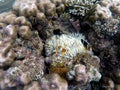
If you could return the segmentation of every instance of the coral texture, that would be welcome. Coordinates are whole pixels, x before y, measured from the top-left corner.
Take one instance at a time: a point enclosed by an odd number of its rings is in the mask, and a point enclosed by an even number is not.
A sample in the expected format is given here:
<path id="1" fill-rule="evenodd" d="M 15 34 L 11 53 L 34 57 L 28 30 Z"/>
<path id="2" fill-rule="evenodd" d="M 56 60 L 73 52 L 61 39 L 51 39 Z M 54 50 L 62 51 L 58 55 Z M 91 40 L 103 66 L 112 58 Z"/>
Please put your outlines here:
<path id="1" fill-rule="evenodd" d="M 25 86 L 23 90 L 42 90 L 40 85 L 39 82 L 35 81 L 32 82 L 28 85 Z"/>
<path id="2" fill-rule="evenodd" d="M 120 4 L 119 0 L 101 0 L 101 5 L 108 8 L 114 13 L 115 13 L 119 15 L 120 13 Z"/>
<path id="3" fill-rule="evenodd" d="M 62 78 L 57 74 L 50 74 L 52 75 L 48 75 L 42 78 L 41 83 L 42 90 L 67 90 L 68 84 L 66 80 Z"/>
<path id="4" fill-rule="evenodd" d="M 56 53 L 61 57 L 67 58 L 71 59 L 76 56 L 77 53 L 81 53 L 87 51 L 85 50 L 89 48 L 89 44 L 85 39 L 83 35 L 79 34 L 72 34 L 68 35 L 62 34 L 63 35 L 58 36 L 60 35 L 55 35 L 53 36 L 47 40 L 46 39 L 45 48 L 46 52 L 46 56 L 53 55 L 51 54 Z M 84 44 L 87 44 L 85 47 Z"/>
<path id="5" fill-rule="evenodd" d="M 33 55 L 29 55 L 31 56 L 28 56 L 22 61 L 18 63 L 15 64 L 17 65 L 13 65 L 15 66 L 8 69 L 3 77 L 3 81 L 2 82 L 4 83 L 4 87 L 2 88 L 8 87 L 12 87 L 16 86 L 20 84 L 27 84 L 31 82 L 32 80 L 36 80 L 41 79 L 41 78 L 44 74 L 43 69 L 44 71 L 44 62 L 42 57 L 40 57 Z"/>
<path id="6" fill-rule="evenodd" d="M 17 14 L 22 15 L 26 17 L 30 17 L 30 16 L 38 18 L 36 19 L 39 20 L 45 20 L 46 17 L 50 17 L 48 18 L 54 17 L 58 14 L 60 14 L 60 12 L 63 12 L 65 8 L 65 2 L 66 4 L 67 0 L 43 0 L 45 1 L 39 0 L 34 0 L 30 1 L 32 0 L 26 0 L 28 1 L 24 0 L 19 1 L 21 0 L 16 0 L 13 6 L 13 9 Z"/>
<path id="7" fill-rule="evenodd" d="M 15 38 L 17 34 L 17 32 L 16 27 L 12 25 L 9 25 L 0 30 L 0 53 L 1 51 L 0 56 L 0 67 L 5 67 L 3 66 L 10 65 L 14 60 L 14 51 L 11 49 L 13 45 L 12 45 Z"/>
<path id="8" fill-rule="evenodd" d="M 68 4 L 70 7 L 69 13 L 75 15 L 84 17 L 82 16 L 85 16 L 90 13 L 89 11 L 94 8 L 96 7 L 94 6 L 98 3 L 97 0 L 69 0 L 68 3 Z"/>
<path id="9" fill-rule="evenodd" d="M 114 89 L 119 90 L 120 88 L 120 49 L 120 15 L 120 0 L 15 0 L 12 10 L 6 12 L 0 13 L 0 89 L 7 90 L 97 90 L 98 88 L 101 90 L 103 89 L 114 90 Z"/>
<path id="10" fill-rule="evenodd" d="M 100 64 L 99 66 L 100 60 L 97 56 L 93 56 L 89 53 L 84 53 L 86 54 L 78 54 L 74 59 L 73 63 L 76 64 L 69 70 L 71 71 L 68 71 L 67 75 L 69 80 L 75 80 L 77 82 L 81 83 L 81 85 L 85 85 L 92 81 L 99 81 L 101 77 L 101 73 L 100 75 L 99 70 Z"/>
<path id="11" fill-rule="evenodd" d="M 111 36 L 111 37 L 115 35 L 120 29 L 120 25 L 119 27 L 120 23 L 118 19 L 108 19 L 104 21 L 96 21 L 94 25 L 93 26 L 93 27 L 95 31 L 99 36 L 104 36 L 102 35 L 107 36 Z"/>

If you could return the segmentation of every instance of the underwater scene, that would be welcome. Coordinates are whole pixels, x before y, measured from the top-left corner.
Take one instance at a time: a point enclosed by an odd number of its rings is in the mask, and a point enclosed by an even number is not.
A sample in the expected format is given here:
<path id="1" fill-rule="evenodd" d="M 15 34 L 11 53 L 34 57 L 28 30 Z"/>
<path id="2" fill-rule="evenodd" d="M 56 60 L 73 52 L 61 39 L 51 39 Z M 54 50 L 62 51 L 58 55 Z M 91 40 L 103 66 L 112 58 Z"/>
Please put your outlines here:
<path id="1" fill-rule="evenodd" d="M 0 90 L 120 90 L 120 0 L 0 0 Z"/>

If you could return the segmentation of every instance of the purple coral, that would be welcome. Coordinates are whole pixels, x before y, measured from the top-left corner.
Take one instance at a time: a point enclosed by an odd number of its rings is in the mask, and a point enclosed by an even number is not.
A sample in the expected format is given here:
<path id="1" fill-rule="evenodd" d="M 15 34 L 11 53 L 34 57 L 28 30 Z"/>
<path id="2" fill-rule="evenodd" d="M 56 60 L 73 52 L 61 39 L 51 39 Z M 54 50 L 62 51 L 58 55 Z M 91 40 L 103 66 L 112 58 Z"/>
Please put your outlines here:
<path id="1" fill-rule="evenodd" d="M 41 79 L 41 78 L 44 74 L 44 59 L 41 57 L 40 57 L 33 55 L 29 55 L 31 56 L 27 56 L 26 59 L 25 59 L 22 61 L 21 61 L 20 65 L 13 65 L 15 66 L 8 69 L 3 77 L 4 77 L 2 81 L 4 83 L 5 87 L 12 87 L 22 84 L 26 85 L 27 84 L 34 80 L 38 80 Z"/>

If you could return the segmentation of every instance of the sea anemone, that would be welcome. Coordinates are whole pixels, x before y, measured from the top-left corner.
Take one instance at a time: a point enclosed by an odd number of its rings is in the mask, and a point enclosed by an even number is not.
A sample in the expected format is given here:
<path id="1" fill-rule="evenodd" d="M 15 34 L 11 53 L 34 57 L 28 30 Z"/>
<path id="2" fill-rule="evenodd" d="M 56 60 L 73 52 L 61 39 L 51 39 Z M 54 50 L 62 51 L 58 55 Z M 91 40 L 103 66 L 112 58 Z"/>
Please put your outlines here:
<path id="1" fill-rule="evenodd" d="M 45 45 L 46 56 L 49 56 L 55 53 L 59 55 L 61 57 L 71 59 L 76 56 L 77 53 L 81 53 L 86 52 L 89 48 L 89 44 L 85 39 L 85 37 L 81 34 L 73 34 L 65 35 L 67 34 L 63 34 L 61 35 L 55 35 L 50 38 L 46 40 Z"/>

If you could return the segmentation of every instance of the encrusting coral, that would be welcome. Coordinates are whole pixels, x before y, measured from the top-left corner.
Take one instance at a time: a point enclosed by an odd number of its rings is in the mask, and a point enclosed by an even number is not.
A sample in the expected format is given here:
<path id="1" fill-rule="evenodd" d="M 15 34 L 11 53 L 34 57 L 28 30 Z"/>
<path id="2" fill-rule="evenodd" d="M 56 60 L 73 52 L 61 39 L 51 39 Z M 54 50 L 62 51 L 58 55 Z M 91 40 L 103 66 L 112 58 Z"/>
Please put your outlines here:
<path id="1" fill-rule="evenodd" d="M 11 11 L 1 13 L 0 16 L 0 77 L 0 89 L 7 90 L 13 90 L 14 87 L 18 88 L 21 90 L 62 90 L 60 89 L 67 90 L 74 90 L 79 89 L 83 90 L 87 89 L 90 90 L 94 90 L 91 83 L 95 82 L 100 83 L 102 88 L 114 88 L 119 90 L 120 85 L 119 82 L 119 42 L 114 40 L 119 39 L 114 36 L 119 35 L 120 25 L 120 4 L 119 0 L 15 0 L 13 7 Z M 102 82 L 99 82 L 102 73 L 105 76 L 109 76 L 111 79 L 108 78 Z M 108 75 L 112 70 L 112 74 Z M 100 74 L 100 67 L 102 68 Z M 77 33 L 73 32 L 76 30 Z M 118 71 L 115 70 L 118 69 Z M 73 88 L 70 87 L 73 86 Z"/>
<path id="2" fill-rule="evenodd" d="M 12 46 L 14 45 L 12 45 L 15 38 L 17 34 L 17 32 L 16 27 L 12 25 L 9 25 L 5 27 L 0 30 L 0 53 L 1 51 L 0 56 L 0 67 L 4 67 L 8 65 L 9 66 L 14 60 L 14 51 L 12 50 Z"/>
<path id="3" fill-rule="evenodd" d="M 36 81 L 34 81 L 29 84 L 25 86 L 23 90 L 34 90 L 32 89 L 37 90 L 59 90 L 64 89 L 62 90 L 67 90 L 68 85 L 67 81 L 59 76 L 59 75 L 54 73 L 54 74 L 45 75 L 41 80 L 40 82 Z"/>
<path id="4" fill-rule="evenodd" d="M 101 3 L 100 4 L 105 7 L 109 8 L 112 12 L 118 14 L 119 16 L 120 12 L 120 4 L 119 0 L 101 0 Z"/>
<path id="5" fill-rule="evenodd" d="M 50 73 L 57 73 L 63 77 L 68 79 L 69 80 L 73 80 L 81 85 L 86 85 L 92 81 L 99 81 L 101 77 L 101 73 L 100 75 L 99 70 L 100 64 L 99 66 L 100 61 L 98 57 L 93 55 L 92 54 L 91 48 L 89 44 L 82 35 L 78 34 L 71 34 L 65 35 L 67 34 L 63 34 L 59 35 L 55 35 L 46 40 L 45 44 L 46 56 L 51 56 L 53 57 L 45 60 L 47 61 L 45 62 L 50 63 L 50 69 L 49 67 Z M 67 77 L 65 76 L 66 74 L 67 76 Z M 67 43 L 66 41 L 67 39 Z"/>
<path id="6" fill-rule="evenodd" d="M 66 80 L 62 78 L 57 74 L 53 73 L 55 74 L 51 74 L 44 76 L 41 80 L 41 84 L 40 82 L 42 89 L 43 90 L 67 90 L 68 86 L 68 84 Z"/>
<path id="7" fill-rule="evenodd" d="M 41 79 L 44 74 L 44 61 L 42 57 L 40 57 L 33 55 L 29 55 L 31 56 L 27 56 L 23 61 L 19 61 L 21 62 L 15 64 L 14 67 L 9 68 L 5 73 L 4 77 L 3 75 L 3 79 L 2 81 L 4 85 L 5 86 L 1 88 L 12 87 L 14 87 L 21 84 L 25 85 L 31 82 L 31 81 Z"/>
<path id="8" fill-rule="evenodd" d="M 42 41 L 39 36 L 37 31 L 32 31 L 32 26 L 31 24 L 26 17 L 22 16 L 16 16 L 16 14 L 11 11 L 9 12 L 5 12 L 0 14 L 0 51 L 1 49 L 0 58 L 0 67 L 4 69 L 6 69 L 5 72 L 0 81 L 0 88 L 5 89 L 15 87 L 22 84 L 22 85 L 30 83 L 33 80 L 37 80 L 41 78 L 43 76 L 44 72 L 44 61 L 42 57 L 41 56 L 41 52 L 43 49 L 43 45 Z M 2 71 L 1 72 L 2 74 Z"/>
<path id="9" fill-rule="evenodd" d="M 92 19 L 98 20 L 96 19 L 104 20 L 112 17 L 112 13 L 111 12 L 108 8 L 104 7 L 99 4 L 97 4 L 95 10 L 91 16 L 89 17 Z"/>
<path id="10" fill-rule="evenodd" d="M 68 73 L 67 71 L 67 76 L 69 77 L 66 77 L 70 80 L 74 80 L 75 81 L 80 83 L 78 84 L 85 85 L 92 81 L 99 81 L 101 77 L 101 75 L 99 71 L 100 64 L 99 66 L 100 60 L 97 56 L 91 55 L 91 53 L 87 52 L 88 53 L 81 54 L 77 54 L 76 57 L 75 56 L 72 63 L 76 64 L 70 68 L 72 69 L 69 69 Z"/>
<path id="11" fill-rule="evenodd" d="M 15 39 L 15 43 L 13 45 L 13 49 L 15 53 L 15 58 L 19 60 L 19 59 L 27 57 L 25 56 L 28 55 L 32 53 L 32 54 L 41 55 L 41 51 L 43 50 L 43 44 L 41 39 L 39 38 L 38 33 L 37 31 L 33 31 L 32 34 L 32 36 L 28 39 L 27 40 L 22 38 L 17 38 Z"/>
<path id="12" fill-rule="evenodd" d="M 30 84 L 25 86 L 23 90 L 44 90 L 42 89 L 41 88 L 41 87 L 39 83 L 40 82 L 34 81 L 30 83 Z"/>
<path id="13" fill-rule="evenodd" d="M 16 19 L 16 15 L 11 11 L 7 11 L 9 12 L 4 12 L 0 14 L 0 22 L 2 23 L 9 24 L 13 24 L 15 19 Z"/>
<path id="14" fill-rule="evenodd" d="M 31 0 L 33 1 L 29 0 L 25 1 L 27 0 L 20 0 L 22 1 L 16 0 L 13 6 L 13 10 L 18 14 L 22 16 L 28 17 L 30 20 L 30 17 L 35 18 L 38 20 L 40 20 L 40 22 L 48 18 L 48 17 L 51 18 L 57 16 L 59 14 L 61 13 L 59 12 L 63 12 L 65 8 L 65 2 L 66 4 L 67 0 L 43 0 L 45 1 L 39 0 Z"/>

